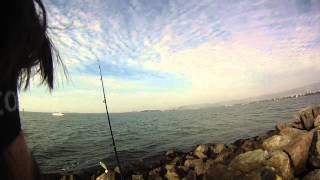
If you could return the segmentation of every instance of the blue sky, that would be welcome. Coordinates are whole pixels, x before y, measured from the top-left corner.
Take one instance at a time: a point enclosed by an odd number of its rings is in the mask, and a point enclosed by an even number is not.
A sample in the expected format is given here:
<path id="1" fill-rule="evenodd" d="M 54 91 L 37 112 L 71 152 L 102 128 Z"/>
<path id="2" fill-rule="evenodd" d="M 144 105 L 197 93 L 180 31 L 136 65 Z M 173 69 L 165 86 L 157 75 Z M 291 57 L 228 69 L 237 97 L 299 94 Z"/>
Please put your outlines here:
<path id="1" fill-rule="evenodd" d="M 63 81 L 61 74 L 57 79 L 57 88 L 53 93 L 49 94 L 45 87 L 38 86 L 36 76 L 32 87 L 26 92 L 20 92 L 20 106 L 26 110 L 37 111 L 92 112 L 102 112 L 101 93 L 97 62 L 98 57 L 100 60 L 107 89 L 109 105 L 112 112 L 118 112 L 148 109 L 166 109 L 189 104 L 209 103 L 242 98 L 277 92 L 320 81 L 318 77 L 320 70 L 320 0 L 259 0 L 255 1 L 247 0 L 196 0 L 192 1 L 174 0 L 44 0 L 47 9 L 50 29 L 49 34 L 53 41 L 69 71 L 70 81 Z"/>

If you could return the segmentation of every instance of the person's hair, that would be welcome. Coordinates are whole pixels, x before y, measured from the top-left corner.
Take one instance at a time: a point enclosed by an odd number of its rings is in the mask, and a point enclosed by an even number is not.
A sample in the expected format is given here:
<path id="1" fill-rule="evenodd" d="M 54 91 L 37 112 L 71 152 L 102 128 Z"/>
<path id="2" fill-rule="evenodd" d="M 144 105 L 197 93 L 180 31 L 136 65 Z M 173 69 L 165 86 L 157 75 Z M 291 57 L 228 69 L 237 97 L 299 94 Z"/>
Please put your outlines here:
<path id="1" fill-rule="evenodd" d="M 41 83 L 46 84 L 50 90 L 53 88 L 54 80 L 54 75 L 55 65 L 62 65 L 63 69 L 64 66 L 60 59 L 58 54 L 55 50 L 53 45 L 50 40 L 47 33 L 47 22 L 46 11 L 41 0 L 10 0 L 3 3 L 0 8 L 1 30 L 0 39 L 0 83 L 16 83 L 18 87 L 24 89 L 28 88 L 30 80 L 34 75 L 39 74 L 41 78 Z M 10 162 L 14 160 L 8 156 L 9 151 L 8 148 L 0 149 L 0 179 L 12 179 L 12 173 L 14 173 L 14 167 L 10 167 Z M 35 179 L 39 179 L 38 168 L 34 167 L 35 173 Z"/>
<path id="2" fill-rule="evenodd" d="M 6 1 L 6 5 L 0 7 L 3 15 L 2 28 L 4 30 L 1 34 L 0 65 L 0 80 L 10 79 L 13 77 L 17 78 L 18 87 L 26 89 L 29 85 L 30 79 L 34 74 L 40 74 L 41 78 L 41 83 L 47 84 L 50 90 L 53 88 L 54 78 L 54 70 L 55 66 L 54 59 L 58 65 L 61 63 L 58 53 L 55 50 L 47 34 L 47 22 L 46 11 L 41 0 L 12 0 Z"/>

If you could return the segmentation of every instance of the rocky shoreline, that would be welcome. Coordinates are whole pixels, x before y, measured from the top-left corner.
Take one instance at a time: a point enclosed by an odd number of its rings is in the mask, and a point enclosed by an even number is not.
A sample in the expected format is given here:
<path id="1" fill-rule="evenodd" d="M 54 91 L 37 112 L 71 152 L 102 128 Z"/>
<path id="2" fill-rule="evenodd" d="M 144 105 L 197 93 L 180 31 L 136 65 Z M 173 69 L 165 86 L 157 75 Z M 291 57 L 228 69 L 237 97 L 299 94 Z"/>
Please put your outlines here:
<path id="1" fill-rule="evenodd" d="M 162 180 L 166 179 L 173 180 L 259 180 L 289 180 L 293 179 L 312 180 L 320 179 L 320 106 L 311 106 L 300 110 L 295 114 L 293 119 L 286 123 L 282 122 L 277 123 L 274 130 L 270 130 L 266 134 L 246 139 L 240 139 L 230 144 L 202 144 L 197 146 L 193 151 L 185 152 L 170 150 L 166 152 L 152 161 L 137 161 L 129 164 L 122 168 L 122 172 L 124 179 L 142 180 Z M 78 173 L 71 175 L 43 175 L 43 179 L 59 179 L 63 180 L 72 179 L 113 180 L 120 179 L 119 167 L 109 168 L 107 173 L 103 173 L 103 169 L 96 170 Z"/>

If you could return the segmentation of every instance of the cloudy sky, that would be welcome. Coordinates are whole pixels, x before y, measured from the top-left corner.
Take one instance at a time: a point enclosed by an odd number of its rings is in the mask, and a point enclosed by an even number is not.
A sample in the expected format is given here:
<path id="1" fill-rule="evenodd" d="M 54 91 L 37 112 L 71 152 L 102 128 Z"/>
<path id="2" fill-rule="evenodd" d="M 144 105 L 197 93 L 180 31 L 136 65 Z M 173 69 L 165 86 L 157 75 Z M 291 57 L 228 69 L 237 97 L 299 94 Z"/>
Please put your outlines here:
<path id="1" fill-rule="evenodd" d="M 56 90 L 50 94 L 45 87 L 38 86 L 37 77 L 28 92 L 20 92 L 20 106 L 26 110 L 33 111 L 96 112 L 103 112 L 102 98 L 97 59 L 100 59 L 107 92 L 109 107 L 112 112 L 118 112 L 148 109 L 166 109 L 183 105 L 209 103 L 242 98 L 278 92 L 320 81 L 320 1 L 316 0 L 194 0 L 187 1 L 183 0 L 44 0 L 48 12 L 51 38 L 59 52 L 62 59 L 68 68 L 69 76 L 68 82 L 58 75 Z"/>

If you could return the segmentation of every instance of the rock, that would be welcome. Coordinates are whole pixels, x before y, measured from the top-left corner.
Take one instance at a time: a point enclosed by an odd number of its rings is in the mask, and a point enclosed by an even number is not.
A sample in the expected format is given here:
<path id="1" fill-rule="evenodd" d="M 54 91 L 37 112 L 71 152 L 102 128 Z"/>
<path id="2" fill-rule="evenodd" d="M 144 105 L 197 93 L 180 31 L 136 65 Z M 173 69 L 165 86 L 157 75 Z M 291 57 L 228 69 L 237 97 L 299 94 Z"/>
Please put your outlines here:
<path id="1" fill-rule="evenodd" d="M 288 156 L 285 152 L 279 150 L 271 153 L 271 158 L 267 160 L 266 165 L 272 167 L 274 167 L 277 173 L 278 174 L 284 179 L 292 179 L 293 177 L 293 170 L 291 166 L 289 157 Z"/>
<path id="2" fill-rule="evenodd" d="M 167 180 L 180 180 L 179 175 L 178 176 L 177 172 L 173 171 L 168 171 L 165 176 L 169 179 Z"/>
<path id="3" fill-rule="evenodd" d="M 284 146 L 284 151 L 289 154 L 291 160 L 294 167 L 295 172 L 298 174 L 303 170 L 308 159 L 309 148 L 310 148 L 313 137 L 313 132 L 307 132 L 309 133 L 304 133 L 296 137 L 290 144 L 285 147 Z"/>
<path id="4" fill-rule="evenodd" d="M 180 179 L 178 173 L 177 174 L 176 169 L 175 165 L 174 165 L 168 164 L 170 165 L 166 165 L 165 168 L 167 171 L 166 175 L 165 176 L 170 180 L 178 180 Z"/>
<path id="5" fill-rule="evenodd" d="M 177 165 L 181 165 L 183 162 L 183 161 L 182 157 L 178 156 L 177 155 L 174 159 L 169 162 L 169 164 Z"/>
<path id="6" fill-rule="evenodd" d="M 242 145 L 244 143 L 245 139 L 239 139 L 234 142 L 232 144 L 238 147 Z"/>
<path id="7" fill-rule="evenodd" d="M 264 141 L 262 145 L 263 149 L 270 151 L 273 151 L 281 149 L 285 146 L 287 145 L 291 142 L 291 138 L 288 136 L 279 135 L 275 135 L 268 138 L 265 140 Z"/>
<path id="8" fill-rule="evenodd" d="M 257 142 L 253 140 L 246 140 L 240 147 L 244 152 L 251 151 L 257 148 L 258 146 L 258 142 Z"/>
<path id="9" fill-rule="evenodd" d="M 178 166 L 177 169 L 186 173 L 187 171 L 188 173 L 189 168 L 188 168 L 184 166 Z"/>
<path id="10" fill-rule="evenodd" d="M 320 168 L 320 130 L 317 130 L 314 134 L 313 140 L 310 148 L 310 155 L 309 160 L 310 164 L 311 164 L 315 167 Z"/>
<path id="11" fill-rule="evenodd" d="M 278 176 L 274 168 L 270 168 L 266 167 L 265 169 L 264 167 L 260 174 L 261 180 L 281 180 L 282 178 Z"/>
<path id="12" fill-rule="evenodd" d="M 190 170 L 188 173 L 182 180 L 196 180 L 197 179 L 196 174 L 193 170 Z"/>
<path id="13" fill-rule="evenodd" d="M 115 172 L 119 174 L 120 174 L 120 169 L 117 165 L 114 169 Z"/>
<path id="14" fill-rule="evenodd" d="M 319 127 L 320 125 L 320 115 L 318 115 L 315 119 L 314 123 L 314 127 Z"/>
<path id="15" fill-rule="evenodd" d="M 314 124 L 314 120 L 315 118 L 313 112 L 313 107 L 309 106 L 309 107 L 304 108 L 299 111 L 297 115 L 297 116 L 301 121 L 306 130 L 309 130 L 313 128 Z"/>
<path id="16" fill-rule="evenodd" d="M 148 179 L 153 180 L 157 180 L 155 179 L 160 180 L 164 179 L 160 176 L 162 173 L 162 168 L 160 167 L 158 167 L 154 169 L 150 171 L 149 170 L 149 174 Z"/>
<path id="17" fill-rule="evenodd" d="M 194 155 L 201 159 L 207 158 L 207 154 L 209 149 L 208 145 L 202 144 L 203 145 L 199 145 L 196 149 L 195 148 Z"/>
<path id="18" fill-rule="evenodd" d="M 205 165 L 202 159 L 196 159 L 191 163 L 193 163 L 195 172 L 198 176 L 204 174 L 205 172 Z"/>
<path id="19" fill-rule="evenodd" d="M 184 166 L 189 169 L 191 168 L 195 168 L 194 169 L 197 175 L 199 175 L 204 174 L 205 170 L 205 164 L 202 159 L 195 159 L 193 160 L 186 160 Z"/>
<path id="20" fill-rule="evenodd" d="M 148 178 L 148 180 L 164 180 L 164 178 L 158 175 L 152 176 L 149 175 Z"/>
<path id="21" fill-rule="evenodd" d="M 227 164 L 231 158 L 235 156 L 234 152 L 233 154 L 233 149 L 229 148 L 227 149 L 225 149 L 219 154 L 214 158 L 214 162 L 217 163 L 222 163 Z"/>
<path id="22" fill-rule="evenodd" d="M 220 143 L 221 144 L 216 144 L 210 147 L 211 153 L 215 154 L 219 154 L 227 147 L 225 145 Z"/>
<path id="23" fill-rule="evenodd" d="M 193 162 L 193 160 L 191 159 L 187 159 L 186 161 L 185 159 L 184 166 L 189 169 L 190 168 L 194 167 Z"/>
<path id="24" fill-rule="evenodd" d="M 235 179 L 240 180 L 282 180 L 282 178 L 276 174 L 276 172 L 274 168 L 270 167 L 262 167 L 257 169 L 256 169 L 237 178 Z"/>
<path id="25" fill-rule="evenodd" d="M 148 180 L 164 180 L 164 178 L 158 175 L 153 175 L 155 176 L 148 176 Z"/>
<path id="26" fill-rule="evenodd" d="M 186 158 L 187 159 L 191 159 L 191 160 L 196 158 L 191 155 L 186 155 L 185 159 Z"/>
<path id="27" fill-rule="evenodd" d="M 105 173 L 102 174 L 95 179 L 97 180 L 116 180 L 116 176 L 114 171 L 109 170 L 107 174 Z"/>
<path id="28" fill-rule="evenodd" d="M 303 130 L 305 129 L 301 122 L 297 123 L 298 122 L 292 122 L 288 124 L 288 127 L 294 128 L 298 129 Z"/>
<path id="29" fill-rule="evenodd" d="M 313 109 L 314 117 L 318 117 L 316 116 L 320 115 L 320 105 L 316 105 L 318 106 L 313 106 Z"/>
<path id="30" fill-rule="evenodd" d="M 170 159 L 174 158 L 177 154 L 174 150 L 168 150 L 165 155 L 166 155 L 168 159 Z"/>
<path id="31" fill-rule="evenodd" d="M 205 180 L 228 180 L 232 179 L 233 175 L 231 171 L 229 170 L 228 169 L 226 165 L 220 164 L 212 164 L 206 171 L 203 178 Z"/>
<path id="32" fill-rule="evenodd" d="M 282 131 L 281 130 L 286 128 L 287 126 L 287 124 L 283 122 L 277 122 L 276 124 L 276 128 L 278 131 Z"/>
<path id="33" fill-rule="evenodd" d="M 316 169 L 316 170 L 309 172 L 306 176 L 301 179 L 303 180 L 319 180 L 320 178 L 320 169 Z"/>
<path id="34" fill-rule="evenodd" d="M 144 180 L 143 175 L 132 175 L 132 180 Z"/>
<path id="35" fill-rule="evenodd" d="M 230 162 L 229 167 L 230 168 L 234 170 L 238 170 L 242 172 L 249 172 L 253 170 L 262 166 L 265 162 L 269 155 L 268 152 L 261 149 L 256 149 L 258 150 L 251 151 L 241 154 L 240 154 L 237 156 Z"/>
<path id="36" fill-rule="evenodd" d="M 294 128 L 286 127 L 288 128 L 283 128 L 285 129 L 281 130 L 279 134 L 282 135 L 292 137 L 294 137 L 301 134 L 302 133 L 308 132 L 306 131 Z"/>

